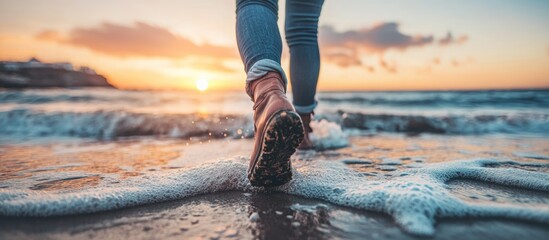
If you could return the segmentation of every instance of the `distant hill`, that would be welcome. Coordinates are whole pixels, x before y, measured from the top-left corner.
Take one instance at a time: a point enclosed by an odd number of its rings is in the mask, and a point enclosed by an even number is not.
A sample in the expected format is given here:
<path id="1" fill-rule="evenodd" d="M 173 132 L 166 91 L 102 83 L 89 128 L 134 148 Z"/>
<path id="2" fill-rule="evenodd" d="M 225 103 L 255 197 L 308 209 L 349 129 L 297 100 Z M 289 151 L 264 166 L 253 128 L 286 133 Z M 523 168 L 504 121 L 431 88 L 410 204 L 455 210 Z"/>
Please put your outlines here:
<path id="1" fill-rule="evenodd" d="M 43 88 L 58 87 L 67 88 L 90 87 L 101 87 L 114 88 L 105 77 L 97 74 L 93 69 L 86 67 L 81 67 L 77 70 L 74 70 L 73 65 L 69 63 L 43 63 L 35 58 L 33 58 L 26 62 L 20 62 L 6 61 L 0 62 L 0 88 Z"/>

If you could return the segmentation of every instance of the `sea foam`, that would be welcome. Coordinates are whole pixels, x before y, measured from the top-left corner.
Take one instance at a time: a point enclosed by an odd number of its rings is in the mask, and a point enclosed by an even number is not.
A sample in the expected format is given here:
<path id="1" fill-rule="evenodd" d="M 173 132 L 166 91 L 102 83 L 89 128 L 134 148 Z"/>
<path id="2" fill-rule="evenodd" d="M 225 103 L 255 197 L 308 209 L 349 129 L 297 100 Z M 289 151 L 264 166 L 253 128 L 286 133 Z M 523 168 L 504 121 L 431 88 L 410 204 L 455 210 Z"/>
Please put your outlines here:
<path id="1" fill-rule="evenodd" d="M 341 126 L 336 123 L 322 119 L 319 121 L 312 121 L 310 124 L 313 131 L 310 135 L 311 140 L 317 149 L 328 149 L 339 148 L 347 146 L 349 142 L 346 134 L 342 131 Z"/>
<path id="2" fill-rule="evenodd" d="M 434 235 L 436 219 L 458 217 L 500 217 L 549 224 L 549 206 L 533 207 L 505 204 L 481 204 L 464 202 L 450 193 L 446 184 L 449 180 L 462 178 L 471 179 L 542 191 L 549 191 L 549 174 L 534 172 L 513 168 L 489 168 L 501 164 L 521 164 L 517 162 L 483 159 L 477 159 L 433 164 L 429 164 L 422 168 L 407 170 L 408 175 L 380 181 L 369 180 L 357 172 L 350 169 L 341 161 L 320 160 L 312 162 L 297 162 L 294 172 L 294 178 L 289 184 L 273 189 L 285 193 L 323 200 L 341 205 L 389 214 L 404 231 L 417 235 Z M 54 216 L 87 213 L 110 210 L 156 202 L 180 199 L 194 195 L 233 190 L 248 192 L 264 190 L 251 187 L 246 177 L 247 157 L 237 157 L 191 168 L 157 172 L 126 179 L 117 185 L 104 183 L 88 189 L 63 192 L 0 189 L 0 216 Z"/>

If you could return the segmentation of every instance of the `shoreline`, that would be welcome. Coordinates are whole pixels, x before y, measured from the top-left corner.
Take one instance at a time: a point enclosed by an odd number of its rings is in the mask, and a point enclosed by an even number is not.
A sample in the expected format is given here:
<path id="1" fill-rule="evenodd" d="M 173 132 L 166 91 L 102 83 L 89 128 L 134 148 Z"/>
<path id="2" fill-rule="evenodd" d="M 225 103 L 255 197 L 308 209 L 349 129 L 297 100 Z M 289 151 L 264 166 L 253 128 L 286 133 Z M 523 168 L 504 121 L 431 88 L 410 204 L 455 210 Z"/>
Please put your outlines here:
<path id="1" fill-rule="evenodd" d="M 254 239 L 258 238 L 277 239 L 300 239 L 305 236 L 320 239 L 330 239 L 334 238 L 357 239 L 371 238 L 380 239 L 423 239 L 423 237 L 406 234 L 396 225 L 389 215 L 334 205 L 320 200 L 303 198 L 279 193 L 246 193 L 230 191 L 220 193 L 200 195 L 180 200 L 146 205 L 98 213 L 48 218 L 10 218 L 0 217 L 0 239 L 34 239 L 55 238 L 88 239 L 126 236 L 131 239 L 173 239 L 183 237 L 197 239 Z M 549 234 L 547 225 L 501 218 L 453 218 L 439 220 L 437 224 L 437 232 L 429 239 L 515 239 L 523 237 L 529 239 L 542 239 Z M 255 214 L 259 217 L 250 217 Z"/>
<path id="2" fill-rule="evenodd" d="M 188 169 L 214 169 L 209 177 L 190 184 L 197 187 L 209 187 L 221 184 L 216 193 L 184 195 L 178 199 L 89 214 L 44 218 L 24 218 L 0 217 L 0 238 L 74 238 L 83 239 L 113 236 L 130 236 L 137 239 L 182 237 L 195 238 L 229 238 L 248 239 L 281 233 L 283 238 L 298 238 L 304 234 L 322 239 L 335 238 L 381 238 L 414 239 L 415 237 L 404 231 L 400 223 L 388 215 L 338 205 L 321 200 L 301 197 L 290 194 L 258 192 L 245 187 L 240 191 L 231 191 L 232 181 L 239 181 L 240 171 L 244 174 L 246 157 L 234 157 L 248 154 L 251 147 L 251 139 L 221 139 L 203 142 L 145 139 L 128 139 L 122 141 L 60 142 L 56 144 L 26 144 L 4 145 L 0 147 L 7 163 L 0 170 L 3 183 L 0 187 L 2 194 L 20 191 L 56 198 L 57 194 L 76 197 L 90 191 L 100 193 L 102 189 L 114 189 L 113 196 L 122 197 L 126 188 L 132 189 L 131 181 L 136 187 L 173 186 L 171 190 L 186 186 L 180 182 L 161 184 L 159 180 L 170 178 L 184 180 Z M 322 165 L 337 166 L 334 173 L 339 173 L 342 162 L 354 174 L 360 175 L 363 180 L 343 188 L 344 192 L 357 191 L 374 182 L 385 183 L 424 171 L 430 166 L 460 165 L 459 159 L 507 159 L 525 163 L 521 165 L 502 163 L 485 168 L 491 171 L 502 169 L 520 173 L 531 171 L 537 175 L 549 173 L 547 160 L 527 157 L 547 156 L 549 150 L 543 138 L 512 136 L 444 136 L 436 135 L 408 136 L 395 134 L 350 137 L 350 146 L 334 150 L 299 152 L 292 160 L 299 172 L 320 171 Z M 549 233 L 545 224 L 521 220 L 509 215 L 511 219 L 488 217 L 437 217 L 433 239 L 450 239 L 462 236 L 489 239 L 511 239 L 516 238 L 541 239 Z M 474 181 L 459 178 L 444 185 L 447 192 L 464 203 L 474 205 L 506 204 L 527 209 L 549 209 L 549 192 L 492 183 L 478 179 Z M 312 179 L 297 175 L 292 188 L 302 188 Z M 326 182 L 323 186 L 336 189 L 337 185 Z M 165 195 L 170 188 L 154 190 Z M 275 230 L 265 228 L 272 225 L 276 226 Z M 537 153 L 533 154 L 515 154 L 518 152 Z M 313 183 L 321 183 L 320 177 Z M 326 178 L 331 174 L 320 176 Z"/>

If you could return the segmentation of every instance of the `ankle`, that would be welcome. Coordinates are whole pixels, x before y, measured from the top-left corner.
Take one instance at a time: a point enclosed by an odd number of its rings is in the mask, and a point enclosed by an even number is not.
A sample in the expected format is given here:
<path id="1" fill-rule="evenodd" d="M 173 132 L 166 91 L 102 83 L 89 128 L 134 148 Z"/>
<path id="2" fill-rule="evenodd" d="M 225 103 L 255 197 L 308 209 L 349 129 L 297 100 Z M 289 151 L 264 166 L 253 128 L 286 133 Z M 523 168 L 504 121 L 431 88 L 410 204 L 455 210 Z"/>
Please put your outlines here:
<path id="1" fill-rule="evenodd" d="M 312 128 L 310 126 L 310 122 L 311 122 L 314 115 L 314 112 L 310 112 L 312 113 L 298 113 L 302 120 L 305 131 L 306 132 L 312 132 Z"/>
<path id="2" fill-rule="evenodd" d="M 250 96 L 251 100 L 255 102 L 263 94 L 273 91 L 279 91 L 285 94 L 286 87 L 284 82 L 281 76 L 278 72 L 270 72 L 260 78 L 246 83 L 246 93 Z"/>

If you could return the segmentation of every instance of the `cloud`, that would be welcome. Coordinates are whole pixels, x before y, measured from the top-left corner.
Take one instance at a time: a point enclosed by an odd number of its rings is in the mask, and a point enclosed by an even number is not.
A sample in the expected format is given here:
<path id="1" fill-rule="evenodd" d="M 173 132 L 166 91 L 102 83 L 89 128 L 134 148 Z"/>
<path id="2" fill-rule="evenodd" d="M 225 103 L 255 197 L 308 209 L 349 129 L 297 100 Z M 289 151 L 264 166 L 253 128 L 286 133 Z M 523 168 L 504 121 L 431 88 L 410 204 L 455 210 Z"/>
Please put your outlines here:
<path id="1" fill-rule="evenodd" d="M 322 26 L 320 32 L 320 41 L 323 46 L 330 47 L 335 46 L 340 47 L 344 46 L 347 48 L 358 49 L 363 49 L 370 52 L 381 53 L 391 49 L 396 49 L 403 50 L 412 47 L 420 47 L 432 43 L 434 39 L 429 35 L 417 35 L 413 36 L 402 33 L 399 29 L 399 24 L 394 22 L 388 22 L 375 25 L 370 28 L 364 28 L 357 31 L 353 30 L 342 32 L 338 32 L 331 26 Z"/>
<path id="2" fill-rule="evenodd" d="M 391 63 L 391 64 L 387 62 L 382 58 L 380 58 L 379 61 L 379 65 L 388 72 L 391 73 L 396 73 L 398 72 L 397 67 L 395 62 Z"/>
<path id="3" fill-rule="evenodd" d="M 363 64 L 355 53 L 349 54 L 344 53 L 340 52 L 331 52 L 333 53 L 329 53 L 323 54 L 324 59 L 328 61 L 332 62 L 339 66 L 344 67 L 356 66 L 360 66 Z"/>
<path id="4" fill-rule="evenodd" d="M 384 53 L 391 50 L 403 51 L 412 48 L 416 48 L 437 45 L 443 46 L 454 45 L 460 45 L 465 43 L 470 39 L 466 34 L 456 38 L 451 32 L 448 32 L 445 37 L 435 40 L 432 34 L 414 34 L 403 33 L 399 28 L 399 23 L 393 22 L 385 22 L 358 30 L 338 31 L 332 26 L 328 25 L 321 27 L 319 31 L 319 40 L 321 47 L 323 59 L 342 67 L 348 67 L 355 66 L 364 67 L 369 71 L 373 71 L 373 66 L 365 66 L 361 60 L 361 55 L 365 53 L 378 55 L 379 59 L 378 63 L 379 67 L 391 73 L 398 73 L 397 64 L 394 62 L 388 63 L 383 58 Z M 437 65 L 442 61 L 437 57 L 432 60 L 432 64 Z M 457 63 L 452 65 L 461 65 L 461 61 Z"/>
<path id="5" fill-rule="evenodd" d="M 47 30 L 39 33 L 35 37 L 40 40 L 52 41 L 89 49 L 101 53 L 121 57 L 153 57 L 176 58 L 182 58 L 193 56 L 220 58 L 233 58 L 237 57 L 234 47 L 228 47 L 212 45 L 207 43 L 200 45 L 193 42 L 164 28 L 147 24 L 142 22 L 137 22 L 132 25 L 128 26 L 110 23 L 103 23 L 98 26 L 89 28 L 78 27 L 71 30 L 64 36 L 57 32 L 51 30 Z"/>
<path id="6" fill-rule="evenodd" d="M 379 66 L 389 72 L 393 73 L 397 72 L 396 64 L 389 64 L 381 57 L 385 52 L 392 49 L 397 50 L 405 50 L 409 48 L 425 46 L 434 43 L 434 38 L 430 35 L 413 35 L 402 33 L 399 28 L 399 24 L 394 22 L 386 22 L 367 28 L 339 32 L 329 25 L 321 27 L 319 41 L 322 49 L 323 59 L 336 64 L 341 67 L 362 66 L 372 73 L 376 69 L 372 66 L 364 66 L 360 59 L 361 52 L 372 53 L 380 55 Z"/>
<path id="7" fill-rule="evenodd" d="M 442 46 L 446 46 L 454 44 L 461 45 L 459 44 L 463 44 L 467 42 L 469 38 L 467 35 L 461 35 L 460 37 L 456 38 L 454 38 L 453 34 L 450 32 L 448 32 L 446 36 L 444 38 L 440 39 L 438 43 Z"/>
<path id="8" fill-rule="evenodd" d="M 62 39 L 62 38 L 59 33 L 53 30 L 44 30 L 36 35 L 35 38 L 39 40 L 50 41 L 61 41 Z"/>

